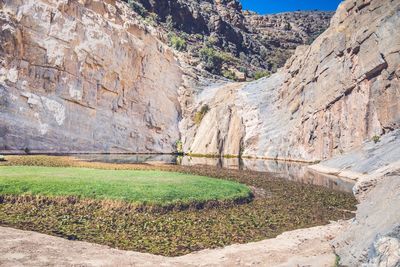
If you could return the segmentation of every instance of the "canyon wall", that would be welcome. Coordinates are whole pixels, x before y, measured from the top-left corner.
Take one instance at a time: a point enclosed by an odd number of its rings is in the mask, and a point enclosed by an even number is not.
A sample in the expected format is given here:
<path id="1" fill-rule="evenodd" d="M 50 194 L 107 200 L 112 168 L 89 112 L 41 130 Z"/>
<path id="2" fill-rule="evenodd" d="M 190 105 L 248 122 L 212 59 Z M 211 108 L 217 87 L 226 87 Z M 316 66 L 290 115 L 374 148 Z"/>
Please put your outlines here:
<path id="1" fill-rule="evenodd" d="M 278 67 L 282 67 L 287 59 L 294 53 L 294 49 L 299 45 L 308 44 L 327 28 L 334 12 L 307 11 L 265 15 L 259 15 L 242 9 L 241 1 L 237 0 L 137 0 L 129 3 L 146 19 L 155 18 L 151 21 L 157 24 L 159 28 L 164 28 L 171 34 L 175 34 L 184 40 L 187 44 L 186 55 L 191 58 L 191 65 L 205 69 L 232 79 L 232 75 L 223 75 L 229 70 L 237 74 L 236 79 L 244 80 L 243 76 L 251 79 L 257 71 L 263 71 L 268 70 L 274 73 Z M 211 66 L 201 55 L 201 49 L 206 46 L 216 52 L 223 53 L 224 61 L 222 66 Z M 198 65 L 203 62 L 203 66 Z"/>
<path id="2" fill-rule="evenodd" d="M 366 140 L 371 140 L 400 127 L 400 31 L 400 0 L 367 0 L 361 1 L 349 0 L 342 3 L 332 20 L 330 28 L 317 38 L 311 46 L 298 48 L 294 56 L 275 74 L 268 78 L 249 83 L 222 84 L 206 87 L 202 90 L 193 92 L 193 101 L 182 109 L 192 111 L 192 116 L 184 116 L 180 126 L 183 135 L 185 151 L 197 154 L 226 154 L 314 161 L 332 157 L 350 150 L 360 145 Z M 203 106 L 208 106 L 209 110 L 204 116 L 200 123 L 195 123 L 193 119 Z"/>
<path id="3" fill-rule="evenodd" d="M 173 52 L 165 44 L 165 32 L 156 25 L 152 26 L 131 10 L 128 5 L 120 1 L 80 0 L 69 1 L 45 0 L 0 0 L 0 152 L 43 152 L 170 153 L 176 151 L 176 142 L 181 139 L 184 152 L 195 154 L 232 155 L 314 161 L 332 157 L 350 150 L 366 141 L 392 131 L 400 127 L 400 31 L 400 0 L 348 0 L 342 3 L 332 20 L 330 27 L 309 46 L 298 47 L 294 56 L 273 76 L 248 83 L 234 83 L 211 76 L 202 70 L 191 66 L 186 53 Z"/>
<path id="4" fill-rule="evenodd" d="M 102 1 L 91 0 L 73 1 L 43 0 L 0 0 L 0 8 L 0 151 L 13 152 L 55 152 L 59 153 L 80 152 L 175 152 L 175 143 L 179 138 L 178 124 L 180 113 L 177 90 L 181 83 L 182 76 L 180 67 L 171 50 L 157 39 L 157 31 L 141 23 L 126 4 L 114 0 Z"/>

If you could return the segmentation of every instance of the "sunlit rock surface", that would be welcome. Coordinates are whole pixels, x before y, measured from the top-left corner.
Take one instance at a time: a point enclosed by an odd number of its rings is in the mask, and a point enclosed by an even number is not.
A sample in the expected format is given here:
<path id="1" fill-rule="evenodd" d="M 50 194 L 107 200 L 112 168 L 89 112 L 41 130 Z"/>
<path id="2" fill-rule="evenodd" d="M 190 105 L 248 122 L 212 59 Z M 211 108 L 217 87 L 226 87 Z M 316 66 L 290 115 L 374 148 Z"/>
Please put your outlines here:
<path id="1" fill-rule="evenodd" d="M 177 91 L 181 82 L 181 71 L 172 51 L 154 37 L 155 33 L 149 34 L 153 29 L 146 28 L 136 20 L 128 6 L 117 1 L 58 1 L 14 0 L 1 2 L 0 19 L 0 150 L 38 152 L 174 152 L 175 141 L 179 139 L 178 125 L 180 110 Z"/>
<path id="2" fill-rule="evenodd" d="M 311 167 L 315 170 L 326 173 L 335 173 L 340 176 L 358 180 L 353 189 L 355 196 L 359 201 L 356 216 L 340 235 L 332 242 L 336 252 L 340 257 L 340 263 L 346 266 L 386 266 L 395 267 L 400 265 L 400 141 L 400 130 L 396 130 L 381 138 L 378 142 L 370 141 L 365 143 L 360 147 L 348 153 L 320 163 Z"/>
<path id="3" fill-rule="evenodd" d="M 330 28 L 318 38 L 311 46 L 298 48 L 296 53 L 279 72 L 269 78 L 246 84 L 230 85 L 223 85 L 218 88 L 207 87 L 201 93 L 195 94 L 196 101 L 188 108 L 195 111 L 200 109 L 202 105 L 208 104 L 211 109 L 199 126 L 190 122 L 191 118 L 185 118 L 181 124 L 181 130 L 186 138 L 184 146 L 188 152 L 203 154 L 239 154 L 250 156 L 306 160 L 316 160 L 325 159 L 346 152 L 375 136 L 379 136 L 398 128 L 400 124 L 400 32 L 396 29 L 400 28 L 400 0 L 352 1 L 348 0 L 342 3 L 332 21 Z M 223 116 L 226 122 L 220 123 L 216 114 Z M 222 100 L 220 95 L 224 95 L 227 100 Z M 234 130 L 228 129 L 233 124 Z"/>
<path id="4" fill-rule="evenodd" d="M 1 28 L 0 75 L 0 151 L 53 152 L 175 152 L 175 142 L 182 139 L 184 151 L 191 154 L 237 155 L 312 161 L 324 159 L 349 151 L 375 136 L 379 136 L 398 128 L 400 124 L 400 31 L 399 0 L 345 1 L 334 16 L 330 28 L 309 47 L 299 47 L 296 53 L 279 72 L 268 78 L 249 83 L 232 83 L 212 79 L 206 74 L 187 65 L 181 53 L 179 63 L 170 49 L 159 40 L 163 39 L 157 29 L 143 24 L 124 2 L 113 1 L 2 1 L 0 17 Z M 193 122 L 196 115 L 206 105 L 209 109 L 200 122 Z"/>

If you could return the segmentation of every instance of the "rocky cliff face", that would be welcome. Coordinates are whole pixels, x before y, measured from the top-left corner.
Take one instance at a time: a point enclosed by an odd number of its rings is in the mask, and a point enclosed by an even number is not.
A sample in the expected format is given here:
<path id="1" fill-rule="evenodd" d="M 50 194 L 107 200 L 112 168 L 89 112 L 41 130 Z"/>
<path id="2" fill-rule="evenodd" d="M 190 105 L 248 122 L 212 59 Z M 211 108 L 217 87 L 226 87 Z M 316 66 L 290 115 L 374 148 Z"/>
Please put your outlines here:
<path id="1" fill-rule="evenodd" d="M 215 74 L 225 76 L 231 79 L 244 79 L 243 76 L 252 79 L 257 71 L 265 71 L 276 72 L 278 67 L 282 67 L 288 58 L 293 54 L 296 47 L 308 43 L 326 29 L 334 12 L 296 12 L 264 16 L 242 10 L 242 6 L 238 0 L 135 0 L 127 0 L 140 15 L 144 13 L 143 17 L 148 20 L 150 19 L 160 27 L 164 27 L 169 33 L 173 32 L 187 43 L 186 55 L 190 57 L 190 65 L 211 71 Z M 203 46 L 213 49 L 217 54 L 221 53 L 223 61 L 222 72 L 219 66 L 215 68 L 206 67 L 199 52 Z"/>
<path id="2" fill-rule="evenodd" d="M 272 77 L 249 83 L 231 83 L 210 77 L 198 68 L 193 68 L 186 59 L 186 53 L 177 53 L 178 61 L 170 49 L 161 41 L 166 39 L 165 31 L 144 21 L 124 3 L 116 1 L 81 0 L 77 1 L 10 1 L 2 0 L 0 13 L 1 38 L 0 59 L 0 150 L 12 151 L 73 152 L 175 152 L 175 141 L 182 139 L 184 151 L 195 154 L 238 155 L 299 160 L 320 160 L 347 151 L 367 140 L 399 128 L 400 122 L 399 64 L 400 60 L 399 0 L 384 0 L 346 1 L 341 5 L 330 26 L 311 46 L 298 47 L 295 55 Z M 236 29 L 253 27 L 252 31 L 270 33 L 272 25 L 284 25 L 289 20 L 290 27 L 306 32 L 317 32 L 318 28 L 307 30 L 312 20 L 302 25 L 303 19 L 290 19 L 284 14 L 268 19 L 249 13 L 242 16 L 235 1 L 223 1 L 200 3 L 193 6 L 207 10 L 207 6 L 224 21 Z M 159 14 L 153 1 L 149 1 L 147 8 Z M 202 15 L 189 8 L 193 17 L 199 19 Z M 182 9 L 185 3 L 177 1 Z M 171 8 L 172 2 L 164 1 Z M 304 42 L 308 35 L 301 35 Z M 207 23 L 207 29 L 214 29 Z"/>
<path id="3" fill-rule="evenodd" d="M 400 25 L 400 0 L 378 0 L 358 1 L 348 0 L 341 4 L 328 30 L 321 35 L 311 46 L 298 48 L 295 54 L 280 71 L 269 78 L 250 83 L 207 87 L 199 93 L 192 94 L 195 100 L 187 109 L 197 112 L 206 104 L 211 109 L 204 117 L 199 125 L 195 124 L 190 116 L 186 116 L 181 123 L 181 130 L 185 139 L 184 146 L 186 150 L 196 154 L 239 154 L 270 158 L 281 158 L 297 160 L 318 160 L 331 157 L 349 150 L 374 137 L 382 135 L 400 127 L 400 33 L 396 30 Z M 217 116 L 223 117 L 227 122 L 221 124 Z M 220 95 L 226 95 L 225 100 L 221 99 Z"/>
<path id="4" fill-rule="evenodd" d="M 293 55 L 295 48 L 301 45 L 311 44 L 315 39 L 329 27 L 330 21 L 334 13 L 330 12 L 311 11 L 307 12 L 301 11 L 268 15 L 260 15 L 250 12 L 245 12 L 245 24 L 256 40 L 261 44 L 260 48 L 263 64 L 270 70 L 274 72 L 279 68 L 283 66 L 289 57 Z"/>
<path id="5" fill-rule="evenodd" d="M 137 21 L 131 10 L 125 4 L 114 1 L 70 1 L 2 0 L 0 14 L 0 151 L 55 152 L 169 152 L 175 151 L 174 144 L 179 138 L 178 124 L 180 113 L 177 89 L 181 82 L 181 70 L 171 50 L 153 36 L 158 32 Z"/>
<path id="6" fill-rule="evenodd" d="M 390 266 L 396 267 L 400 265 L 400 139 L 400 130 L 395 130 L 382 137 L 378 142 L 370 141 L 350 152 L 310 167 L 321 173 L 328 173 L 337 175 L 343 178 L 355 179 L 356 183 L 353 189 L 354 195 L 360 202 L 357 206 L 357 211 L 355 216 L 345 228 L 332 242 L 335 252 L 340 258 L 340 265 L 347 266 Z"/>

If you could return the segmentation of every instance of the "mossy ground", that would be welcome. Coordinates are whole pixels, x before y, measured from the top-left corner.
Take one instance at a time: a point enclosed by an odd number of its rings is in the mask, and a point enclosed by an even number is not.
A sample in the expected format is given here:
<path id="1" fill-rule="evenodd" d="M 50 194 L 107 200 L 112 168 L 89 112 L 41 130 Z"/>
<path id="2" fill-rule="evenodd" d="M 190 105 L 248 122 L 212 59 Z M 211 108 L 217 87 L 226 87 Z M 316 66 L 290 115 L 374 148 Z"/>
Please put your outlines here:
<path id="1" fill-rule="evenodd" d="M 348 210 L 354 210 L 356 201 L 351 194 L 332 191 L 322 187 L 300 184 L 276 178 L 271 174 L 248 171 L 225 170 L 207 166 L 202 167 L 131 165 L 82 162 L 65 157 L 30 156 L 32 157 L 7 157 L 7 165 L 75 167 L 86 167 L 102 169 L 133 169 L 148 170 L 153 169 L 201 175 L 236 181 L 258 189 L 261 193 L 252 202 L 240 205 L 219 206 L 198 210 L 191 209 L 180 211 L 173 210 L 165 212 L 138 211 L 127 203 L 121 202 L 117 205 L 98 200 L 74 199 L 57 199 L 34 197 L 28 199 L 3 196 L 0 200 L 0 225 L 35 231 L 76 240 L 83 240 L 107 245 L 118 248 L 171 256 L 181 255 L 207 248 L 214 248 L 236 243 L 244 243 L 274 237 L 284 231 L 325 224 L 331 220 L 348 219 L 354 215 Z"/>

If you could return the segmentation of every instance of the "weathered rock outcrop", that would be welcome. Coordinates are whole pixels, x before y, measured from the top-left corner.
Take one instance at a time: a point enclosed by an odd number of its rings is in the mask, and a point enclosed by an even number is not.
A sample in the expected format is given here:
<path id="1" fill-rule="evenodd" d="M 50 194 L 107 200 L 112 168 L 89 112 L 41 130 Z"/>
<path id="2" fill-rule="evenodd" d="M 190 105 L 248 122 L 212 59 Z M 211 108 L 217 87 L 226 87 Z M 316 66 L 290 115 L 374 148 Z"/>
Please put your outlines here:
<path id="1" fill-rule="evenodd" d="M 340 257 L 340 263 L 346 266 L 385 266 L 396 267 L 400 265 L 400 130 L 396 130 L 382 137 L 379 142 L 370 141 L 346 155 L 342 155 L 311 167 L 321 172 L 328 173 L 358 180 L 352 191 L 360 202 L 357 211 L 356 216 L 340 235 L 332 242 L 336 252 Z"/>
<path id="2" fill-rule="evenodd" d="M 254 37 L 261 45 L 258 46 L 263 60 L 262 65 L 273 71 L 278 67 L 279 68 L 283 66 L 289 57 L 293 55 L 296 47 L 312 43 L 315 39 L 329 27 L 330 21 L 334 13 L 332 12 L 308 11 L 299 11 L 293 12 L 265 15 L 255 14 L 251 12 L 245 12 L 245 23 Z"/>
<path id="3" fill-rule="evenodd" d="M 311 46 L 298 48 L 296 53 L 279 72 L 269 78 L 246 84 L 238 84 L 233 91 L 228 89 L 226 85 L 206 88 L 199 94 L 193 93 L 195 100 L 182 110 L 199 111 L 202 105 L 208 105 L 211 109 L 198 126 L 192 122 L 192 117 L 186 115 L 180 125 L 184 138 L 184 150 L 197 154 L 239 154 L 269 158 L 282 158 L 296 160 L 321 160 L 348 151 L 373 137 L 382 135 L 400 127 L 400 32 L 396 30 L 400 27 L 400 0 L 382 0 L 358 1 L 348 0 L 341 4 L 328 30 L 319 37 Z M 231 137 L 230 123 L 220 124 L 212 114 L 219 114 L 234 122 L 241 122 L 241 126 L 235 125 L 235 136 Z M 226 101 L 212 97 L 230 91 Z M 228 143 L 228 139 L 237 141 Z M 227 112 L 227 105 L 231 107 Z"/>
<path id="4" fill-rule="evenodd" d="M 280 14 L 260 15 L 243 10 L 239 0 L 123 0 L 131 3 L 134 9 L 141 13 L 150 13 L 142 16 L 161 27 L 165 27 L 167 31 L 173 32 L 186 41 L 188 47 L 186 53 L 191 59 L 191 65 L 204 69 L 204 60 L 200 60 L 199 49 L 206 46 L 216 51 L 224 53 L 224 64 L 229 65 L 224 68 L 225 74 L 216 67 L 211 70 L 216 74 L 232 78 L 232 73 L 226 76 L 226 70 L 237 69 L 233 73 L 242 72 L 236 76 L 236 80 L 242 80 L 241 76 L 253 77 L 255 72 L 267 69 L 272 72 L 276 72 L 277 68 L 282 67 L 288 58 L 292 55 L 297 46 L 307 44 L 326 29 L 334 12 L 321 12 L 317 11 L 301 12 L 293 12 Z"/>
<path id="5" fill-rule="evenodd" d="M 0 151 L 63 152 L 171 152 L 175 150 L 174 145 L 179 138 L 178 124 L 180 113 L 177 90 L 181 83 L 182 76 L 180 68 L 171 50 L 154 37 L 157 33 L 155 29 L 146 27 L 137 20 L 128 6 L 121 2 L 111 0 L 107 1 L 86 0 L 82 1 L 70 1 L 2 0 L 0 4 L 0 36 L 1 40 L 0 55 Z"/>

